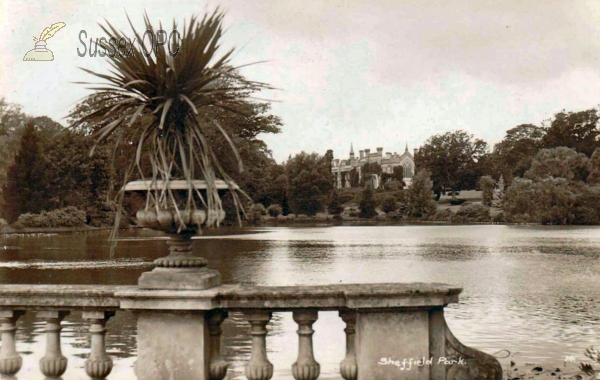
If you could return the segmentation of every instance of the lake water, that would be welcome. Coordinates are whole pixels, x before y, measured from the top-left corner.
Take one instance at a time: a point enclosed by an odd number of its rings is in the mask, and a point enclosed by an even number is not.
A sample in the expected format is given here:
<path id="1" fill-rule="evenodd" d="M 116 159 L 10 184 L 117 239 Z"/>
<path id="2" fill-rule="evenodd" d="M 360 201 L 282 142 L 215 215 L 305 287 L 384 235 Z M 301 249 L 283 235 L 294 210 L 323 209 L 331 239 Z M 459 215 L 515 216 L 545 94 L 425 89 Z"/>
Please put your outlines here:
<path id="1" fill-rule="evenodd" d="M 600 344 L 600 227 L 486 226 L 349 226 L 302 228 L 259 228 L 241 231 L 222 230 L 223 235 L 203 236 L 195 242 L 195 250 L 209 261 L 209 266 L 220 270 L 224 282 L 264 285 L 399 282 L 441 282 L 465 288 L 458 303 L 446 307 L 446 319 L 455 336 L 465 344 L 492 354 L 502 350 L 509 350 L 511 357 L 500 361 L 534 362 L 563 361 L 568 354 L 581 359 L 585 347 Z M 150 261 L 167 253 L 164 237 L 151 231 L 136 230 L 121 234 L 115 260 L 107 261 L 109 250 L 106 232 L 66 235 L 0 236 L 0 283 L 96 284 L 135 284 L 140 274 L 150 269 Z M 344 325 L 335 312 L 321 312 L 315 326 L 314 345 L 316 358 L 321 364 L 322 378 L 339 378 L 338 367 L 345 350 Z M 134 379 L 132 364 L 135 360 L 135 320 L 129 312 L 119 312 L 108 323 L 107 347 L 116 362 L 110 379 Z M 269 358 L 275 365 L 275 378 L 291 379 L 290 368 L 297 356 L 297 327 L 289 313 L 276 313 L 269 325 L 268 346 Z M 43 379 L 36 365 L 46 346 L 41 323 L 29 313 L 20 319 L 17 347 L 25 359 L 19 379 Z M 86 379 L 82 364 L 90 349 L 87 326 L 82 323 L 78 312 L 66 318 L 63 336 L 63 352 L 69 359 L 69 367 L 63 380 Z M 223 350 L 227 360 L 231 362 L 230 379 L 242 378 L 243 367 L 250 354 L 250 341 L 247 324 L 240 315 L 232 314 L 224 324 Z"/>

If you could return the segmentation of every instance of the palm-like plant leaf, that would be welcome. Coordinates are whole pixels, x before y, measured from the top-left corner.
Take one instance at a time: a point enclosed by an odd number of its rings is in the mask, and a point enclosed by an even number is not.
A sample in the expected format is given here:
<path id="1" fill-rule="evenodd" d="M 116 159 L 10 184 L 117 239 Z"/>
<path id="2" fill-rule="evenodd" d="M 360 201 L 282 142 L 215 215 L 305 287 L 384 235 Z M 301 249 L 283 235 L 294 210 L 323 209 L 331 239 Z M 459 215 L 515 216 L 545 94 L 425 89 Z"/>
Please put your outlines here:
<path id="1" fill-rule="evenodd" d="M 104 101 L 92 102 L 91 112 L 77 119 L 72 126 L 76 127 L 83 123 L 95 125 L 94 135 L 99 143 L 118 133 L 117 143 L 137 144 L 136 153 L 124 182 L 136 171 L 141 179 L 151 178 L 152 182 L 162 180 L 165 185 L 172 179 L 185 179 L 189 185 L 187 200 L 178 199 L 167 187 L 148 193 L 147 206 L 158 209 L 206 207 L 209 212 L 220 210 L 222 206 L 215 185 L 215 180 L 219 178 L 230 182 L 230 177 L 223 170 L 212 150 L 206 134 L 207 129 L 214 128 L 224 134 L 232 149 L 232 154 L 240 160 L 234 145 L 216 119 L 211 123 L 204 122 L 206 114 L 218 114 L 210 111 L 216 109 L 243 114 L 248 96 L 253 90 L 269 87 L 262 83 L 237 79 L 229 81 L 235 69 L 229 64 L 233 48 L 219 57 L 220 48 L 219 43 L 223 34 L 222 23 L 224 14 L 217 10 L 213 13 L 205 15 L 200 22 L 195 16 L 184 25 L 180 41 L 171 40 L 171 51 L 179 51 L 172 57 L 165 45 L 160 45 L 150 54 L 140 45 L 127 46 L 127 50 L 131 49 L 131 54 L 106 55 L 111 67 L 108 74 L 99 73 L 83 68 L 85 72 L 100 78 L 103 82 L 92 88 L 102 93 Z M 106 26 L 100 25 L 106 34 L 119 40 L 127 37 L 106 21 Z M 208 188 L 202 196 L 191 184 L 194 179 L 206 179 Z M 150 170 L 144 172 L 141 160 L 146 157 L 151 164 Z M 145 30 L 156 30 L 144 14 Z M 142 37 L 127 18 L 137 41 L 142 41 Z M 100 45 L 108 51 L 112 50 L 109 44 Z M 236 205 L 240 205 L 237 195 L 233 194 Z M 68 116 L 77 117 L 76 112 Z"/>

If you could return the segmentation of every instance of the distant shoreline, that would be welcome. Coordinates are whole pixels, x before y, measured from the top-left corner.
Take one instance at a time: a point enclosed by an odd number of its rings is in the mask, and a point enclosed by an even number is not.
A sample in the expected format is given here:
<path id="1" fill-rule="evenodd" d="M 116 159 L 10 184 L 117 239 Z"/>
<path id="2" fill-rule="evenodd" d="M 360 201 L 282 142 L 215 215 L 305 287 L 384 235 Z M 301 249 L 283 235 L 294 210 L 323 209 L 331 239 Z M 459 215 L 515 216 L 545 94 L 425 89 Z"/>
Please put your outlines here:
<path id="1" fill-rule="evenodd" d="M 2 226 L 0 229 L 0 235 L 24 235 L 47 234 L 61 234 L 82 233 L 112 230 L 114 227 L 93 227 L 89 226 L 75 227 L 68 227 L 46 228 L 26 228 L 16 229 L 9 226 Z"/>
<path id="2" fill-rule="evenodd" d="M 277 220 L 274 218 L 265 218 L 259 223 L 252 223 L 244 222 L 242 228 L 269 227 L 302 226 L 310 227 L 331 226 L 385 226 L 418 225 L 455 226 L 486 225 L 537 226 L 543 226 L 538 223 L 479 222 L 457 223 L 452 223 L 445 221 L 433 221 L 416 219 L 388 220 L 363 219 L 357 218 L 340 220 L 336 220 L 332 218 L 325 219 L 320 217 L 303 217 L 298 219 L 292 218 L 281 220 Z M 0 236 L 7 235 L 26 235 L 49 234 L 66 234 L 110 231 L 114 227 L 92 227 L 88 226 L 78 227 L 38 228 L 28 228 L 16 229 L 9 226 L 4 226 L 0 228 Z M 230 228 L 240 228 L 236 225 L 231 226 L 225 225 L 219 228 L 227 229 Z M 132 228 L 141 228 L 136 226 L 132 225 L 126 228 L 119 229 L 124 230 Z"/>

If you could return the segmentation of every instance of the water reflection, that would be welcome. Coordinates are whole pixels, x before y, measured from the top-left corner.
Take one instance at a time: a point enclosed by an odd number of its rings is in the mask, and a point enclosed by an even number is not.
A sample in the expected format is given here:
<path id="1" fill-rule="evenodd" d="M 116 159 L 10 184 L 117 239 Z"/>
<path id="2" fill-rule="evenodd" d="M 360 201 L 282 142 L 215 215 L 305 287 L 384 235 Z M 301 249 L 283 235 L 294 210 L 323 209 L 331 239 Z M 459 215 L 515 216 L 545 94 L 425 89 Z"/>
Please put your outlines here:
<path id="1" fill-rule="evenodd" d="M 264 285 L 397 282 L 444 282 L 464 288 L 460 305 L 451 305 L 447 310 L 448 323 L 461 341 L 490 353 L 506 348 L 514 354 L 513 360 L 535 361 L 548 359 L 563 361 L 566 354 L 581 358 L 584 347 L 600 343 L 600 305 L 597 301 L 600 291 L 600 229 L 595 227 L 435 226 L 355 227 L 279 228 L 258 228 L 250 230 L 223 230 L 224 236 L 211 231 L 197 240 L 194 250 L 221 272 L 224 282 Z M 109 244 L 105 233 L 0 237 L 0 283 L 135 284 L 140 274 L 149 269 L 149 263 L 167 252 L 164 237 L 151 231 L 135 230 L 122 235 L 115 260 L 108 261 Z M 344 355 L 344 325 L 334 312 L 321 312 L 314 326 L 315 354 L 321 365 L 323 378 L 338 378 L 338 366 Z M 132 379 L 135 356 L 135 317 L 129 312 L 120 312 L 108 322 L 108 350 L 116 358 L 112 379 Z M 268 327 L 270 332 L 267 339 L 270 360 L 275 364 L 276 378 L 291 379 L 290 368 L 297 355 L 296 325 L 290 313 L 276 313 Z M 64 380 L 86 379 L 82 364 L 89 351 L 89 336 L 78 312 L 66 318 L 63 333 L 63 350 L 70 362 Z M 20 375 L 21 379 L 42 379 L 36 364 L 44 349 L 43 324 L 30 313 L 19 321 L 18 348 L 24 355 L 24 367 Z M 231 379 L 240 378 L 250 353 L 250 340 L 247 324 L 240 314 L 232 313 L 224 325 L 224 355 L 232 364 Z"/>

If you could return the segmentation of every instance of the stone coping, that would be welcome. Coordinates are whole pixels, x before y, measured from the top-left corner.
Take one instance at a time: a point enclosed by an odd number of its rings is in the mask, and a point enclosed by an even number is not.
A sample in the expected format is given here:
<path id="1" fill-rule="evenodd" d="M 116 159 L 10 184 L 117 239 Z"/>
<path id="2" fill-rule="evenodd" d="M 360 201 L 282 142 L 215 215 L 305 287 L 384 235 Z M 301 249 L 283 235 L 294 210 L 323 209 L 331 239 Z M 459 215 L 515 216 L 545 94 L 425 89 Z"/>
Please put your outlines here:
<path id="1" fill-rule="evenodd" d="M 19 309 L 17 308 L 46 310 L 51 309 L 87 310 L 92 309 L 115 310 L 120 308 L 120 300 L 114 295 L 118 291 L 131 291 L 138 288 L 134 286 L 89 285 L 53 285 L 21 284 L 8 284 L 6 285 L 0 285 L 0 308 L 5 309 Z"/>
<path id="2" fill-rule="evenodd" d="M 205 290 L 142 290 L 135 286 L 81 285 L 0 285 L 0 309 L 58 309 L 83 310 L 93 309 L 114 310 L 118 309 L 161 310 L 209 310 L 219 308 L 234 310 L 254 309 L 287 310 L 302 308 L 313 308 L 322 310 L 357 309 L 375 309 L 436 307 L 458 302 L 458 296 L 463 289 L 443 284 L 431 283 L 383 283 L 379 284 L 343 284 L 299 286 L 246 286 L 226 284 Z"/>

